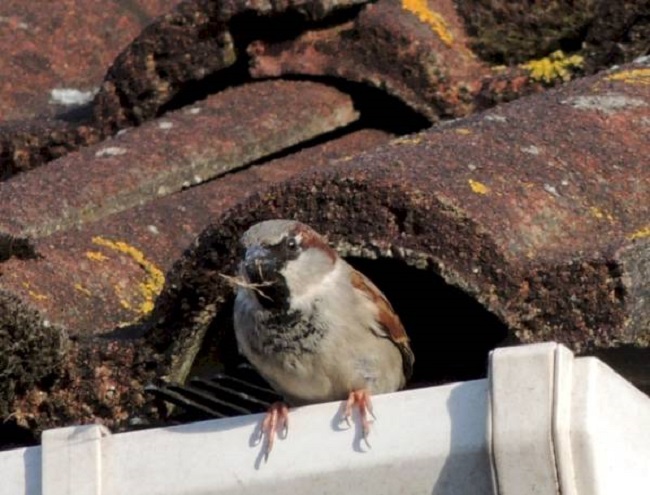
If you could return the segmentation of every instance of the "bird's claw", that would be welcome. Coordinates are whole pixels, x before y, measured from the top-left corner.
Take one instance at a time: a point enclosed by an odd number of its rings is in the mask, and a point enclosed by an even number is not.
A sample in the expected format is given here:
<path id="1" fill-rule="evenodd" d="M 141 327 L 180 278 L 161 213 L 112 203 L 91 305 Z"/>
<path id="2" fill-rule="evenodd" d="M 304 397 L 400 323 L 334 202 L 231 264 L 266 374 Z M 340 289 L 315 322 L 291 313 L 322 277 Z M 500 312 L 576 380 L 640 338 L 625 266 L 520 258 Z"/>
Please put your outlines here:
<path id="1" fill-rule="evenodd" d="M 370 435 L 372 421 L 367 418 L 369 414 L 373 420 L 377 420 L 373 410 L 370 394 L 367 390 L 357 390 L 351 392 L 345 404 L 343 419 L 349 427 L 351 427 L 351 423 L 350 419 L 352 415 L 352 409 L 356 406 L 359 411 L 359 415 L 361 423 L 363 440 L 370 449 L 371 447 L 367 437 Z"/>
<path id="2" fill-rule="evenodd" d="M 277 402 L 271 405 L 265 417 L 262 421 L 257 442 L 258 444 L 266 436 L 266 444 L 264 448 L 264 454 L 265 460 L 268 460 L 269 455 L 274 445 L 276 436 L 284 439 L 287 437 L 289 429 L 289 414 L 288 407 L 283 403 Z"/>

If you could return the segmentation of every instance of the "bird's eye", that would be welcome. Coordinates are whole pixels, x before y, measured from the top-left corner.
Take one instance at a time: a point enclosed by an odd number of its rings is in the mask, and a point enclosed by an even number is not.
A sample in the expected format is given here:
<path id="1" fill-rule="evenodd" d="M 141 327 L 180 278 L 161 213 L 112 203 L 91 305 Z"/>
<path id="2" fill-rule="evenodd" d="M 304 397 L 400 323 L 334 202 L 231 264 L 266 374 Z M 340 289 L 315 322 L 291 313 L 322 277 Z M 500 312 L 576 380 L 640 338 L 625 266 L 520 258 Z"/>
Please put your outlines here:
<path id="1" fill-rule="evenodd" d="M 289 237 L 286 242 L 286 245 L 289 250 L 294 251 L 298 249 L 298 244 L 297 240 L 293 237 Z"/>

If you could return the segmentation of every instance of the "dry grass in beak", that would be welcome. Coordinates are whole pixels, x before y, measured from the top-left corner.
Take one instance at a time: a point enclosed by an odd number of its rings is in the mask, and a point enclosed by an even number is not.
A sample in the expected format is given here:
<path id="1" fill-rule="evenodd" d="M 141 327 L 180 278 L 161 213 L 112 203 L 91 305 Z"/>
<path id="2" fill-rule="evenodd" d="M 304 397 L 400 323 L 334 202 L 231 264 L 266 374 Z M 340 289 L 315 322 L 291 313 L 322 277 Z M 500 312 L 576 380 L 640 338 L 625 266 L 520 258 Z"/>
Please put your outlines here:
<path id="1" fill-rule="evenodd" d="M 259 287 L 267 287 L 273 285 L 273 282 L 268 281 L 259 283 L 253 283 L 246 280 L 240 276 L 232 276 L 220 273 L 219 275 L 227 281 L 231 286 L 236 287 L 241 287 L 250 289 L 254 291 L 259 295 L 272 302 L 272 299 L 261 291 Z"/>
<path id="2" fill-rule="evenodd" d="M 262 279 L 264 278 L 262 270 L 262 265 L 259 259 L 257 260 L 255 260 L 255 265 L 258 271 L 259 278 Z"/>

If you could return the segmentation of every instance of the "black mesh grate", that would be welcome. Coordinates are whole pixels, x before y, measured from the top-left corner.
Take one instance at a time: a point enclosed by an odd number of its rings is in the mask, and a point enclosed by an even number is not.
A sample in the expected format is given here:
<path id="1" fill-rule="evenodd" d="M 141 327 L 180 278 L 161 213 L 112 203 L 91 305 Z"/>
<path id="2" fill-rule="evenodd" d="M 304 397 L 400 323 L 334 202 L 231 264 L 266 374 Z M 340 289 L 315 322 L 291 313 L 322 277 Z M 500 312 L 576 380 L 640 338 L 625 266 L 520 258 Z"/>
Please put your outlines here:
<path id="1" fill-rule="evenodd" d="M 182 408 L 185 414 L 191 415 L 193 419 L 221 418 L 266 411 L 272 403 L 281 400 L 280 396 L 269 387 L 252 368 L 242 366 L 230 373 L 218 373 L 206 378 L 192 378 L 185 384 L 167 383 L 163 382 L 146 386 L 146 391 L 157 399 Z"/>

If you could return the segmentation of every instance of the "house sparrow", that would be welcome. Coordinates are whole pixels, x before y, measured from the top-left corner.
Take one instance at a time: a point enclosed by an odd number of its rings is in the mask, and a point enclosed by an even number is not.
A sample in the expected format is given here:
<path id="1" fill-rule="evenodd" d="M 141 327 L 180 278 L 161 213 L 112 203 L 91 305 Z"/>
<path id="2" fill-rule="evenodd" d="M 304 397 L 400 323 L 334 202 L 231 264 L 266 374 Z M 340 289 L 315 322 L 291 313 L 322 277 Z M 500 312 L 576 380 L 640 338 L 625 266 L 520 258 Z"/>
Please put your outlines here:
<path id="1" fill-rule="evenodd" d="M 239 348 L 257 370 L 291 406 L 346 399 L 344 418 L 348 423 L 353 407 L 358 406 L 362 424 L 363 438 L 367 441 L 370 425 L 368 414 L 372 415 L 370 395 L 391 392 L 402 388 L 411 375 L 414 359 L 404 327 L 388 301 L 378 288 L 362 274 L 354 269 L 329 246 L 325 239 L 305 224 L 289 220 L 270 220 L 255 224 L 245 232 L 241 240 L 245 254 L 239 266 L 239 280 L 234 309 L 234 327 Z M 270 452 L 279 425 L 286 432 L 288 424 L 288 410 L 285 404 L 274 404 L 262 424 L 262 435 L 267 435 L 266 454 Z"/>

